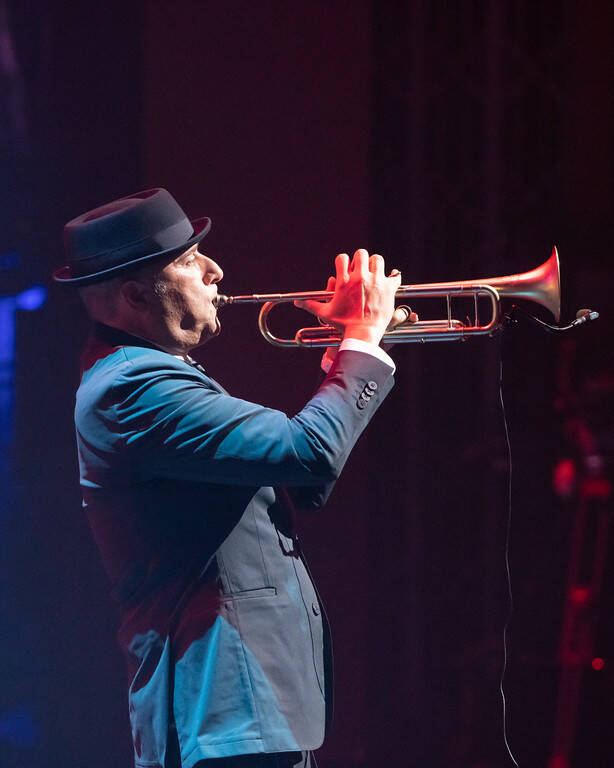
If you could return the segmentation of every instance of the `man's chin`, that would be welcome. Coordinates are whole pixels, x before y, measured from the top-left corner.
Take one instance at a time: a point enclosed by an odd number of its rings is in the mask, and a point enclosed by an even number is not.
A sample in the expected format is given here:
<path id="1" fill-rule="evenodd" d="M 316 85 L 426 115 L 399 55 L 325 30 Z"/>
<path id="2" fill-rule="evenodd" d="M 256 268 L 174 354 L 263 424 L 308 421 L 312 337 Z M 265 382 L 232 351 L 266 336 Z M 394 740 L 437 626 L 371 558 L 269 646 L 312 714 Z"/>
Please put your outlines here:
<path id="1" fill-rule="evenodd" d="M 219 335 L 221 331 L 221 325 L 219 320 L 216 315 L 215 322 L 215 328 L 206 327 L 201 334 L 200 339 L 196 347 L 200 347 L 207 343 L 211 339 Z"/>

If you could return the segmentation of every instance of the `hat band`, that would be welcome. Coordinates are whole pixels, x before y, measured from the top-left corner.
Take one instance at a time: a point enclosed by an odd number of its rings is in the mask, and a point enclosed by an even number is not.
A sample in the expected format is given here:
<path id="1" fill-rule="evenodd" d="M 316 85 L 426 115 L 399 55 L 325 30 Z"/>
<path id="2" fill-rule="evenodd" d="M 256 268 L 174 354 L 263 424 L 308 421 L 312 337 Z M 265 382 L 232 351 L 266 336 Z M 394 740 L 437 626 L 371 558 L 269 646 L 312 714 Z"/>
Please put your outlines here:
<path id="1" fill-rule="evenodd" d="M 195 233 L 188 217 L 172 225 L 149 236 L 114 249 L 107 249 L 95 255 L 82 257 L 73 260 L 70 266 L 72 277 L 80 277 L 121 266 L 139 258 L 174 249 L 179 248 Z"/>

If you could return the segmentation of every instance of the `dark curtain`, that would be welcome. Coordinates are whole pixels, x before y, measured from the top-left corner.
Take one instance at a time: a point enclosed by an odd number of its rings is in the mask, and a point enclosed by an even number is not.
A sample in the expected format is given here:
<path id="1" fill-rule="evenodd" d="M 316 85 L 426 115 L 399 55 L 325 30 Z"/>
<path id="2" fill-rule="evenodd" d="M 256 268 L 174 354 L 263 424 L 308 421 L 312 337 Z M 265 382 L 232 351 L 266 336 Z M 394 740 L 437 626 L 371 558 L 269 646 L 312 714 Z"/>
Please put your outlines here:
<path id="1" fill-rule="evenodd" d="M 612 459 L 609 280 L 613 167 L 612 6 L 605 2 L 424 2 L 203 2 L 63 3 L 58 0 L 4 0 L 17 67 L 0 69 L 0 97 L 13 108 L 0 116 L 3 252 L 19 253 L 19 262 L 0 273 L 1 295 L 43 281 L 61 261 L 62 223 L 104 201 L 150 186 L 167 186 L 191 215 L 210 215 L 215 223 L 206 248 L 223 265 L 225 293 L 322 288 L 336 253 L 365 246 L 402 270 L 404 282 L 440 281 L 524 272 L 545 260 L 556 242 L 562 261 L 564 318 L 592 304 L 603 313 L 598 323 L 564 342 L 520 325 L 500 338 L 453 345 L 408 345 L 394 349 L 397 385 L 352 456 L 325 512 L 302 520 L 304 543 L 334 629 L 336 660 L 336 720 L 318 761 L 324 766 L 509 766 L 503 741 L 501 701 L 498 690 L 507 602 L 505 555 L 509 463 L 499 398 L 500 361 L 513 460 L 510 560 L 516 608 L 509 634 L 508 737 L 521 766 L 544 766 L 550 753 L 560 670 L 557 657 L 575 507 L 551 492 L 552 466 L 569 452 L 562 370 L 580 401 L 589 403 L 607 473 Z M 12 478 L 3 499 L 0 605 L 3 616 L 0 709 L 0 763 L 9 767 L 130 765 L 131 755 L 123 669 L 115 644 L 116 615 L 80 505 L 72 421 L 79 353 L 88 325 L 75 294 L 53 288 L 43 309 L 18 315 Z M 270 350 L 258 336 L 253 312 L 237 308 L 224 314 L 224 334 L 201 353 L 204 363 L 233 393 L 295 413 L 311 394 L 319 354 Z M 575 728 L 575 768 L 605 764 L 611 693 L 611 567 L 609 563 L 596 616 L 596 653 L 606 660 L 602 674 L 586 669 Z"/>

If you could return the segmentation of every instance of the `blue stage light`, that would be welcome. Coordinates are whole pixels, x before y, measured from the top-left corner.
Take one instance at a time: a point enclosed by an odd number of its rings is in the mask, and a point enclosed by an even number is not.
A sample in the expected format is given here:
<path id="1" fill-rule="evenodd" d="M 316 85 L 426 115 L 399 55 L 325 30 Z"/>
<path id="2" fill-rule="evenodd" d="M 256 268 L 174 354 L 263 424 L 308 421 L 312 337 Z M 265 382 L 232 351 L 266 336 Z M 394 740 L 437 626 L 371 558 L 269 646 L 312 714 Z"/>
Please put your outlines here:
<path id="1" fill-rule="evenodd" d="M 45 302 L 47 298 L 47 291 L 42 285 L 35 285 L 16 296 L 16 305 L 18 309 L 32 311 L 39 309 Z"/>
<path id="2" fill-rule="evenodd" d="M 39 740 L 38 730 L 31 712 L 26 709 L 18 709 L 0 716 L 0 741 L 8 742 L 12 744 L 16 747 L 25 747 L 34 746 Z"/>

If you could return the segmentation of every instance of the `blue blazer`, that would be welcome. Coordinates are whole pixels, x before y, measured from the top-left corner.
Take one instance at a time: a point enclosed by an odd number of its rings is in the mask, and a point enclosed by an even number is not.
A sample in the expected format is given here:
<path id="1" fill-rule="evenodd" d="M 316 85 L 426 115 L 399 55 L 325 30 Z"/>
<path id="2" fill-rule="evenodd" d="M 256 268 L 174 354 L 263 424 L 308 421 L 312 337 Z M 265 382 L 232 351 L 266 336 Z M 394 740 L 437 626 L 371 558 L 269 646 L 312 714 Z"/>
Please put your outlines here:
<path id="1" fill-rule="evenodd" d="M 347 350 L 340 353 L 315 395 L 295 417 L 233 397 L 203 371 L 136 338 L 99 325 L 84 354 L 84 368 L 76 399 L 75 417 L 83 503 L 122 614 L 118 637 L 129 670 L 129 709 L 137 768 L 164 766 L 175 750 L 177 764 L 189 768 L 200 760 L 242 754 L 317 749 L 322 743 L 331 702 L 330 643 L 322 606 L 303 559 L 293 525 L 293 506 L 316 509 L 324 502 L 358 437 L 393 384 L 392 368 L 371 355 Z"/>

